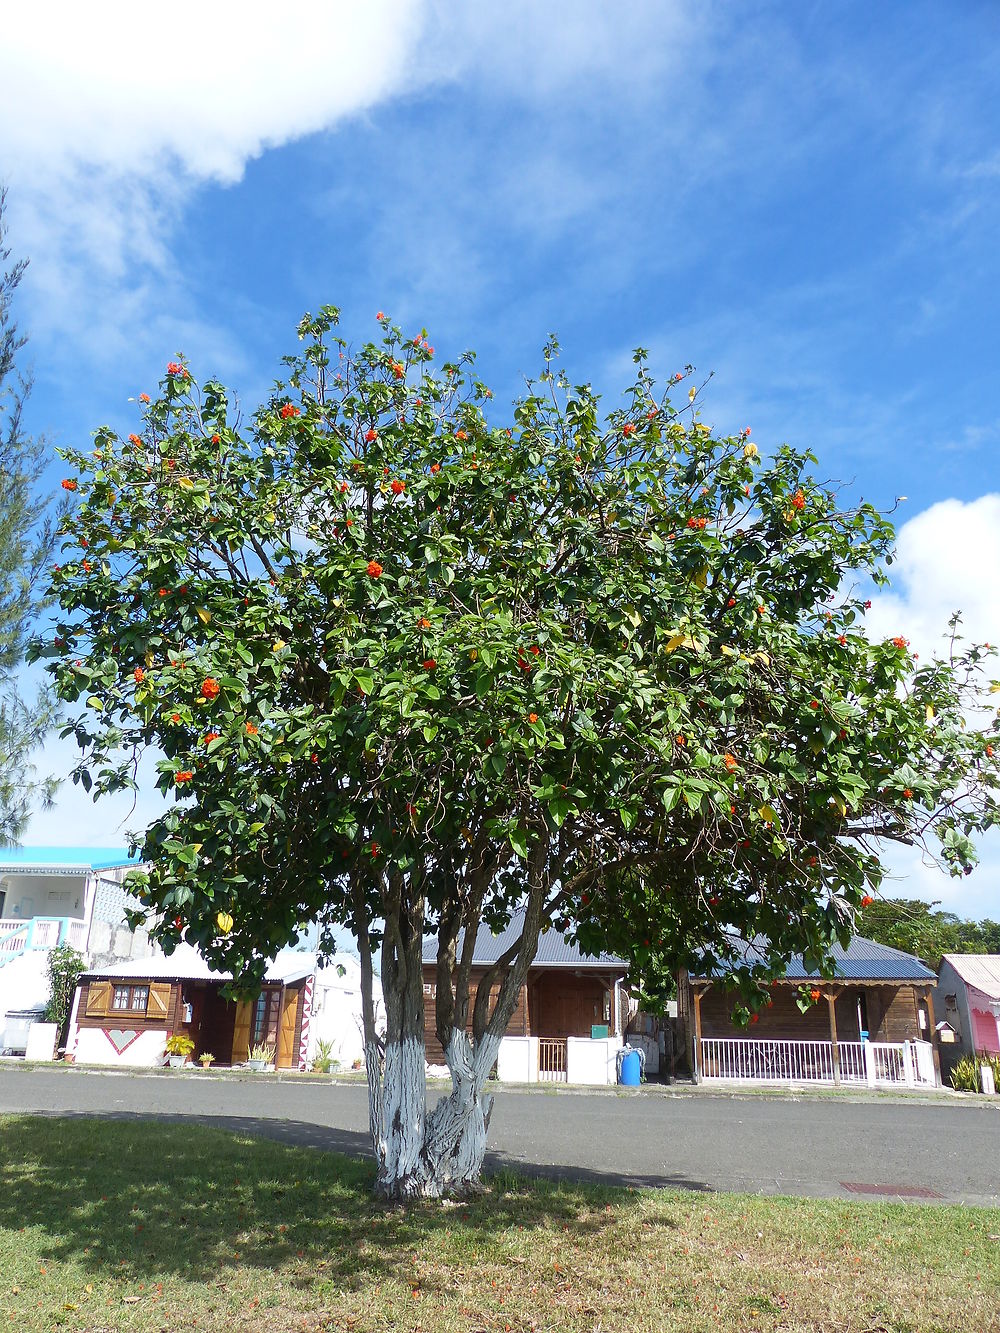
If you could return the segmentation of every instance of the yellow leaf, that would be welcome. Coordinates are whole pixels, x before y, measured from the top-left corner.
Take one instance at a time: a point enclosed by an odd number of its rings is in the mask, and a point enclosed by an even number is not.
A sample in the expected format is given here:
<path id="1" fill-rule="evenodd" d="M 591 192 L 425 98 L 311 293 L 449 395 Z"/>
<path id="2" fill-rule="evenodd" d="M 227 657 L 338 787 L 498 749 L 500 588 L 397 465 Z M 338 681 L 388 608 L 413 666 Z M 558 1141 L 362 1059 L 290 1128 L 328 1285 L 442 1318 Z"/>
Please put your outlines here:
<path id="1" fill-rule="evenodd" d="M 286 641 L 279 639 L 274 642 L 272 646 L 275 653 L 280 652 L 286 645 Z"/>
<path id="2" fill-rule="evenodd" d="M 708 570 L 707 566 L 701 568 L 694 576 L 692 582 L 700 589 L 705 589 L 707 584 Z"/>
<path id="3" fill-rule="evenodd" d="M 694 386 L 692 386 L 688 393 L 689 401 L 693 401 L 696 396 L 697 392 L 697 388 Z"/>
<path id="4" fill-rule="evenodd" d="M 228 934 L 232 930 L 233 924 L 233 916 L 227 912 L 219 912 L 216 918 L 216 922 L 219 929 L 223 934 Z"/>
<path id="5" fill-rule="evenodd" d="M 178 479 L 179 487 L 186 490 L 190 490 L 194 488 L 194 482 L 188 477 L 182 477 Z"/>
<path id="6" fill-rule="evenodd" d="M 767 653 L 761 651 L 754 654 L 754 659 L 766 666 L 770 666 L 770 659 Z"/>
<path id="7" fill-rule="evenodd" d="M 1000 693 L 1000 682 L 993 682 L 990 687 L 990 693 Z"/>
<path id="8" fill-rule="evenodd" d="M 925 709 L 925 714 L 927 722 L 931 722 L 935 716 L 935 711 L 932 705 L 928 704 Z"/>
<path id="9" fill-rule="evenodd" d="M 727 645 L 722 644 L 719 649 L 721 655 L 727 656 L 738 657 L 739 655 L 738 651 Z"/>
<path id="10" fill-rule="evenodd" d="M 212 619 L 211 613 L 204 608 L 196 608 L 196 613 L 200 621 L 206 626 Z"/>
<path id="11" fill-rule="evenodd" d="M 778 824 L 778 815 L 770 805 L 762 805 L 758 812 L 764 821 L 774 824 Z"/>
<path id="12" fill-rule="evenodd" d="M 673 636 L 667 641 L 664 651 L 669 654 L 673 652 L 680 647 L 689 647 L 698 650 L 694 640 L 688 635 L 678 634 Z"/>
<path id="13" fill-rule="evenodd" d="M 268 512 L 265 516 L 266 521 L 271 524 L 274 524 L 276 521 L 276 514 L 273 512 Z"/>
<path id="14" fill-rule="evenodd" d="M 147 650 L 145 654 L 145 665 L 147 669 L 152 668 L 155 660 L 152 650 Z"/>

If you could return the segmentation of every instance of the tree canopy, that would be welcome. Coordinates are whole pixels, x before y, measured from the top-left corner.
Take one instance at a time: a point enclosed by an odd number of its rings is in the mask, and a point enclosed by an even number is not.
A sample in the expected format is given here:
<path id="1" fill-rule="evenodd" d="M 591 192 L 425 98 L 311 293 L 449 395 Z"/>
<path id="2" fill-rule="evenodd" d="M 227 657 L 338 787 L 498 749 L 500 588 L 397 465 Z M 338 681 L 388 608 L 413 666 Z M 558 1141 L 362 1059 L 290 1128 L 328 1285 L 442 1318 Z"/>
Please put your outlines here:
<path id="1" fill-rule="evenodd" d="M 45 647 L 63 700 L 86 704 L 70 725 L 84 753 L 75 777 L 99 794 L 132 786 L 140 753 L 157 747 L 160 790 L 176 796 L 144 835 L 152 870 L 142 890 L 167 949 L 182 936 L 252 985 L 268 955 L 294 939 L 303 920 L 352 928 L 370 978 L 371 950 L 380 943 L 388 1025 L 384 1050 L 371 1050 L 369 1077 L 388 1087 L 398 1047 L 423 1040 L 420 948 L 425 934 L 437 937 L 437 1028 L 459 1089 L 485 1078 L 542 929 L 563 928 L 587 947 L 618 950 L 647 985 L 683 966 L 732 965 L 748 1013 L 792 951 L 822 960 L 879 886 L 887 843 L 932 843 L 953 874 L 972 868 L 975 831 L 995 821 L 998 730 L 967 725 L 990 688 L 988 648 L 956 643 L 944 659 L 919 663 L 902 636 L 874 642 L 864 631 L 864 613 L 892 558 L 892 525 L 868 503 L 843 505 L 835 487 L 813 479 L 814 456 L 783 445 L 765 459 L 747 433 L 717 439 L 701 419 L 690 367 L 657 386 L 641 349 L 621 405 L 603 417 L 596 393 L 558 373 L 553 339 L 539 379 L 503 419 L 469 354 L 437 367 L 426 332 L 407 336 L 380 312 L 378 338 L 355 349 L 336 333 L 336 310 L 325 308 L 298 328 L 305 347 L 252 418 L 244 419 L 221 382 L 198 383 L 183 359 L 173 362 L 130 436 L 100 428 L 93 452 L 66 451 L 75 506 L 65 525 L 66 558 L 53 583 L 65 617 Z M 470 985 L 471 940 L 481 922 L 496 930 L 521 911 L 523 934 L 476 992 Z M 419 1169 L 462 1175 L 459 1129 L 447 1159 Z M 746 965 L 741 940 L 765 940 L 765 962 Z M 405 1151 L 383 1170 L 418 1171 Z M 372 1134 L 389 1135 L 375 1094 Z"/>
<path id="2" fill-rule="evenodd" d="M 951 912 L 940 910 L 940 904 L 892 897 L 878 898 L 866 908 L 862 922 L 863 932 L 868 938 L 915 955 L 936 970 L 944 953 L 1000 953 L 1000 922 L 987 918 L 980 921 L 965 920 Z"/>
<path id="3" fill-rule="evenodd" d="M 49 517 L 58 506 L 39 489 L 39 481 L 50 459 L 44 442 L 26 433 L 23 412 L 31 387 L 30 377 L 18 369 L 18 359 L 26 343 L 13 316 L 13 299 L 28 264 L 23 260 L 11 263 L 4 220 L 6 193 L 0 188 L 0 844 L 15 843 L 24 828 L 34 801 L 50 799 L 55 785 L 49 780 L 37 780 L 30 756 L 53 720 L 52 698 L 46 690 L 27 693 L 19 679 L 40 607 L 55 538 L 55 522 Z"/>

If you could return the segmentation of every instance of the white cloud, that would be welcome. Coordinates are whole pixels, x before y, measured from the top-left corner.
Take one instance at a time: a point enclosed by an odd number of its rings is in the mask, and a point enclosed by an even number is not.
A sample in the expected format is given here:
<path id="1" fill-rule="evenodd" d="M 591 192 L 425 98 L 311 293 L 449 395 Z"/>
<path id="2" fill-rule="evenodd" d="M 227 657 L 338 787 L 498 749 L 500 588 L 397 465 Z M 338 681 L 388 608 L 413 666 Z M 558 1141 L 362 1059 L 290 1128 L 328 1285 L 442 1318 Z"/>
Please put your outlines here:
<path id="1" fill-rule="evenodd" d="M 945 651 L 943 638 L 951 614 L 962 611 L 962 633 L 966 639 L 1000 644 L 1000 494 L 990 493 L 966 503 L 953 498 L 939 502 L 910 519 L 898 530 L 896 562 L 887 570 L 893 583 L 889 592 L 875 597 L 865 623 L 871 636 L 879 638 L 903 634 L 922 658 Z"/>

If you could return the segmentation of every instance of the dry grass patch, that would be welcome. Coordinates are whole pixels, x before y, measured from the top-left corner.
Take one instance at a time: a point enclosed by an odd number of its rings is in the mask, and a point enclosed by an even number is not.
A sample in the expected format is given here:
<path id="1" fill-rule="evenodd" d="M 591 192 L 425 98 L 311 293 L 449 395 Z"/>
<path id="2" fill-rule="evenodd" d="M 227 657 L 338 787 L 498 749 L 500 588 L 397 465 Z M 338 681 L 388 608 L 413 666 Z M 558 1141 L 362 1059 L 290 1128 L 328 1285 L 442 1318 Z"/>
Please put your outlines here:
<path id="1" fill-rule="evenodd" d="M 187 1329 L 257 1333 L 311 1330 L 417 1330 L 421 1333 L 500 1333 L 557 1330 L 608 1333 L 835 1330 L 852 1333 L 929 1333 L 933 1330 L 1000 1330 L 1000 1212 L 981 1209 L 609 1189 L 496 1177 L 485 1196 L 467 1205 L 386 1210 L 370 1200 L 371 1170 L 367 1163 L 203 1128 L 127 1120 L 0 1118 L 0 1322 L 25 1333 L 56 1329 L 149 1333 Z"/>

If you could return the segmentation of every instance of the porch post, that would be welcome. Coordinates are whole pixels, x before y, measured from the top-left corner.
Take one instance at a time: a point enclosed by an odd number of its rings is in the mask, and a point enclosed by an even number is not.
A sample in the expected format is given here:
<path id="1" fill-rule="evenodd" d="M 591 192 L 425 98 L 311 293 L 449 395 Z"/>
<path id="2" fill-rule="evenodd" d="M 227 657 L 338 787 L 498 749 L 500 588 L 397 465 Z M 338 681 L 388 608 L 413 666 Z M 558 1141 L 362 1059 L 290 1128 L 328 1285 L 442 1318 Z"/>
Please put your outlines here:
<path id="1" fill-rule="evenodd" d="M 835 1008 L 836 994 L 828 991 L 826 997 L 829 1008 L 830 1035 L 832 1054 L 833 1078 L 835 1085 L 840 1085 L 841 1081 L 838 1038 L 836 1020 Z"/>
<path id="2" fill-rule="evenodd" d="M 927 1003 L 929 1032 L 928 1037 L 931 1043 L 935 1082 L 935 1086 L 942 1087 L 942 1079 L 940 1063 L 940 1056 L 936 1032 L 932 988 L 928 986 L 925 990 L 925 998 Z"/>
<path id="3" fill-rule="evenodd" d="M 701 1053 L 702 1031 L 700 1005 L 703 991 L 692 987 L 695 1024 L 693 1062 L 693 1077 L 695 1083 L 699 1083 L 701 1079 Z"/>

